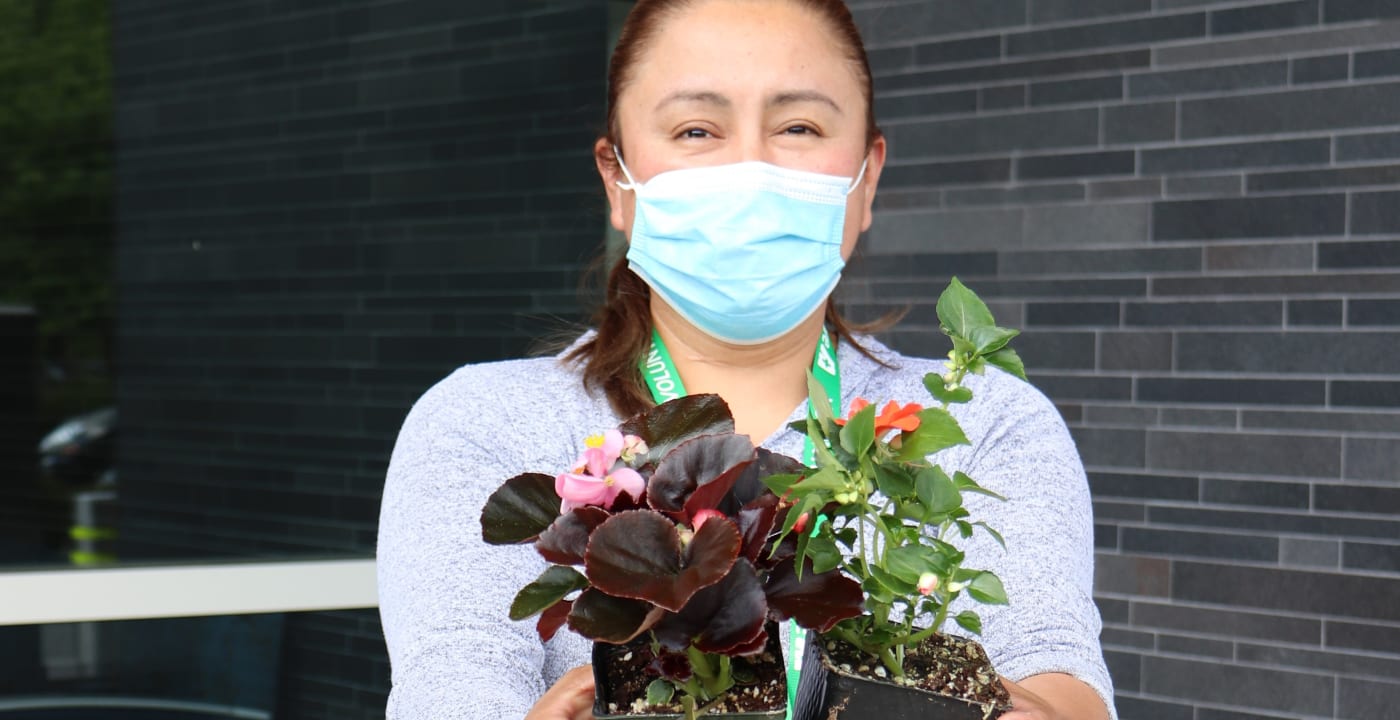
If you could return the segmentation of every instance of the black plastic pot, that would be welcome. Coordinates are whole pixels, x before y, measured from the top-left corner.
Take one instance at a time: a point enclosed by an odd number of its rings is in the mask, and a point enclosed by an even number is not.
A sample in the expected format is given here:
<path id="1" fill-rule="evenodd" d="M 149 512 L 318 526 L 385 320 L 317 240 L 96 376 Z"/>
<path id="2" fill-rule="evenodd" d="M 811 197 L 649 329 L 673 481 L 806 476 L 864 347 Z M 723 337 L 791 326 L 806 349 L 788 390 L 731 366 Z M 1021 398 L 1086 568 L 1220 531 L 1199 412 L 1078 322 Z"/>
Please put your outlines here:
<path id="1" fill-rule="evenodd" d="M 923 689 L 897 685 L 890 682 L 845 671 L 832 662 L 825 647 L 825 641 L 814 633 L 808 633 L 795 704 L 793 720 L 993 720 L 1009 709 L 938 694 Z"/>
<path id="2" fill-rule="evenodd" d="M 620 707 L 617 713 L 609 712 L 609 704 L 613 702 L 610 688 L 603 668 L 615 657 L 629 649 L 635 652 L 650 652 L 644 636 L 625 646 L 594 642 L 592 653 L 592 663 L 595 680 L 595 701 L 593 711 L 594 717 L 599 720 L 615 718 L 635 718 L 639 720 L 673 720 L 684 717 L 682 713 L 668 714 L 633 714 Z M 766 712 L 712 713 L 704 716 L 736 720 L 785 720 L 786 706 L 775 710 Z M 785 679 L 783 657 L 776 624 L 770 622 L 768 627 L 769 639 L 768 650 L 775 655 L 780 674 Z M 787 692 L 785 684 L 783 691 L 785 697 Z"/>

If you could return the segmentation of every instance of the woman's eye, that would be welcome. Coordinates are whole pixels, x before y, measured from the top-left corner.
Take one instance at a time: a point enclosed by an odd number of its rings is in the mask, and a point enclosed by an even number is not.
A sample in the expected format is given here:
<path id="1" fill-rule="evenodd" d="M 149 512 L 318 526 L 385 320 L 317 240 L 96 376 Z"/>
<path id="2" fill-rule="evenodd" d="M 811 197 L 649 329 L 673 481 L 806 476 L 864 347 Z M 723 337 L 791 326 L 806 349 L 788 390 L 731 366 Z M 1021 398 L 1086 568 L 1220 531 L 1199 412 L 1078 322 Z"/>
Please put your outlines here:
<path id="1" fill-rule="evenodd" d="M 793 135 L 818 135 L 817 131 L 812 127 L 804 125 L 793 125 L 784 129 L 784 134 Z"/>
<path id="2" fill-rule="evenodd" d="M 706 130 L 699 128 L 689 128 L 682 131 L 680 135 L 681 137 L 691 139 L 701 139 L 710 137 L 710 133 Z"/>

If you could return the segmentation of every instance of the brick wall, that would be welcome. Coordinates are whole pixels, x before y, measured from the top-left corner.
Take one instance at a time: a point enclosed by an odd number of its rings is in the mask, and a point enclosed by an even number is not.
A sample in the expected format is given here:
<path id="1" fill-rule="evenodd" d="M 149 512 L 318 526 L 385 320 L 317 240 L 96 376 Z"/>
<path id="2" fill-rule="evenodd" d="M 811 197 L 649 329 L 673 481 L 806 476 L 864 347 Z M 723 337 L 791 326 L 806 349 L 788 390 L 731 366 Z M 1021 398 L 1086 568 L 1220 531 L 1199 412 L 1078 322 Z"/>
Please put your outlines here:
<path id="1" fill-rule="evenodd" d="M 1400 706 L 1400 290 L 1400 3 L 1393 0 L 1210 1 L 1206 0 L 852 0 L 875 66 L 879 116 L 892 145 L 875 223 L 847 297 L 867 314 L 911 302 L 913 313 L 889 339 L 908 352 L 942 355 L 932 301 L 954 272 L 987 298 L 1004 323 L 1026 328 L 1021 347 L 1034 382 L 1059 404 L 1080 446 L 1095 497 L 1099 601 L 1105 620 L 1104 643 L 1125 720 L 1259 720 L 1279 718 L 1378 718 Z"/>
<path id="2" fill-rule="evenodd" d="M 521 355 L 535 338 L 557 328 L 554 316 L 577 319 L 580 264 L 600 245 L 604 225 L 590 153 L 603 101 L 606 17 L 595 2 L 485 0 L 297 1 L 231 0 L 214 4 L 118 0 L 113 6 L 117 142 L 120 464 L 125 558 L 372 551 L 385 466 L 399 425 L 413 399 L 460 363 Z M 376 612 L 305 615 L 287 623 L 280 717 L 381 717 L 389 674 Z"/>

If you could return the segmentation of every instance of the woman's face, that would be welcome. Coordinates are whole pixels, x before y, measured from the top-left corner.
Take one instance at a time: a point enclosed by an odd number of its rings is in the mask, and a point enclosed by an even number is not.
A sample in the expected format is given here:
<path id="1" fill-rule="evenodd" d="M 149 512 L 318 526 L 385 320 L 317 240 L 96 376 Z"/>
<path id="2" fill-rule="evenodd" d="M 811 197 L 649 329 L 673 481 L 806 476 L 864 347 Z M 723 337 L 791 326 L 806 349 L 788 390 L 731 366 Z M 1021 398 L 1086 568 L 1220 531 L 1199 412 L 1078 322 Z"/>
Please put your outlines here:
<path id="1" fill-rule="evenodd" d="M 854 178 L 866 156 L 866 106 L 861 81 L 835 36 L 819 17 L 787 1 L 706 0 L 668 18 L 640 56 L 616 106 L 623 160 L 635 178 L 644 183 L 658 173 L 682 168 L 756 161 L 802 170 Z M 842 255 L 848 259 L 859 234 L 870 226 L 872 200 L 884 160 L 885 142 L 880 138 L 871 149 L 863 183 L 848 196 Z M 630 235 L 635 196 L 618 188 L 615 181 L 623 178 L 615 166 L 604 161 L 608 142 L 600 140 L 595 152 L 611 204 L 611 222 L 615 228 Z"/>

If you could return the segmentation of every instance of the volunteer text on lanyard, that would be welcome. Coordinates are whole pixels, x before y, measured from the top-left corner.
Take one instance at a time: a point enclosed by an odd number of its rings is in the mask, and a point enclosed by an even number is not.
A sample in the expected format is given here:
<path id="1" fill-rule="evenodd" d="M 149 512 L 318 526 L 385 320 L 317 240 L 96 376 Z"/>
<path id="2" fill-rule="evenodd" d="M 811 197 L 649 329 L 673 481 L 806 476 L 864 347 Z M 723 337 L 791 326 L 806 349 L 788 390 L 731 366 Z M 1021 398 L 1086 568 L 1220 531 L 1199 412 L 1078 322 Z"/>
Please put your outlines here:
<path id="1" fill-rule="evenodd" d="M 687 394 L 661 336 L 654 330 L 651 348 L 638 364 L 654 399 L 658 404 Z M 832 412 L 839 413 L 841 405 L 840 376 L 837 358 L 828 333 L 824 328 L 814 355 L 812 371 L 828 396 L 836 405 Z M 788 716 L 790 719 L 797 686 L 800 665 L 804 651 L 804 636 L 800 634 L 794 621 L 789 620 L 790 643 L 787 664 L 788 698 Z M 803 459 L 808 466 L 814 465 L 815 451 L 810 437 L 805 437 Z M 808 414 L 815 415 L 809 398 Z"/>

